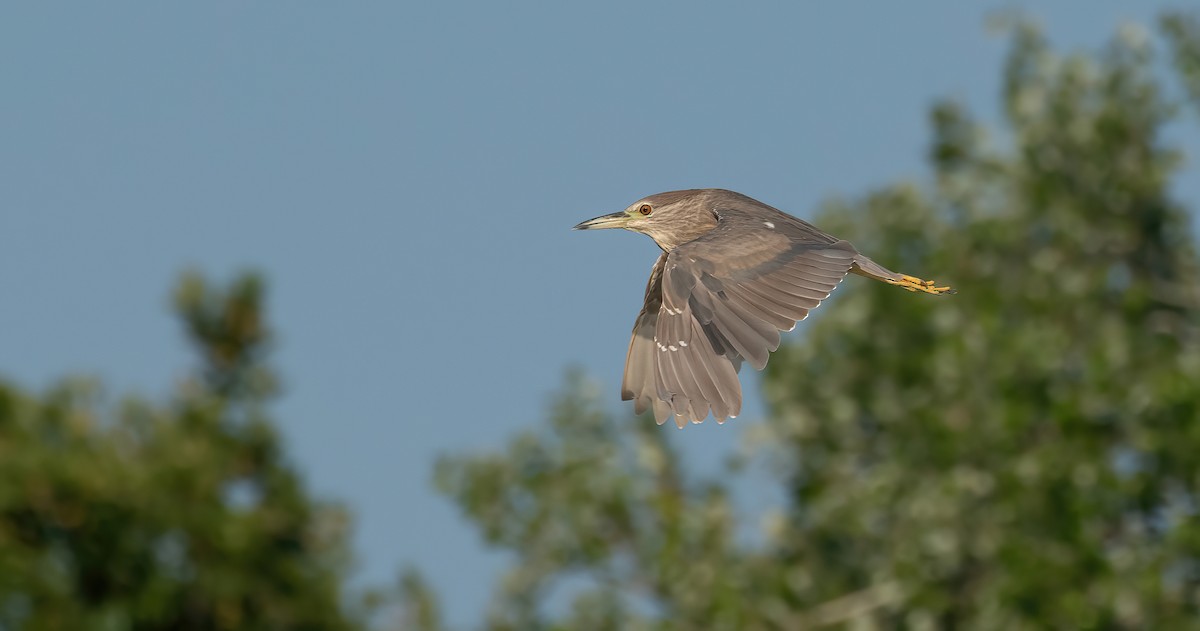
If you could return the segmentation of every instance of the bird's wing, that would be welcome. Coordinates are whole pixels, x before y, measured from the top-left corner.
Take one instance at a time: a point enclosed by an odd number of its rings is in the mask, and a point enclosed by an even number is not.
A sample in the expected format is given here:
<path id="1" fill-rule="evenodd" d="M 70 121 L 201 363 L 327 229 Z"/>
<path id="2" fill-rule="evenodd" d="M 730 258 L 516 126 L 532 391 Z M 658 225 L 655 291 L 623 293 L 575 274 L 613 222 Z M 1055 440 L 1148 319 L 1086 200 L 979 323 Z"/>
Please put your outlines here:
<path id="1" fill-rule="evenodd" d="M 657 319 L 641 325 L 654 327 L 653 347 L 657 352 L 657 397 L 670 403 L 670 411 L 681 418 L 677 422 L 701 422 L 711 409 L 717 421 L 739 414 L 742 396 L 735 371 L 743 358 L 761 371 L 770 352 L 778 348 L 781 331 L 791 330 L 827 297 L 850 270 L 857 252 L 849 243 L 831 239 L 786 215 L 770 216 L 733 210 L 719 212 L 718 226 L 704 236 L 680 246 L 661 258 L 661 295 Z"/>
<path id="2" fill-rule="evenodd" d="M 652 270 L 645 293 L 644 305 L 635 322 L 628 351 L 622 385 L 622 400 L 634 400 L 635 413 L 641 414 L 653 406 L 656 419 L 661 423 L 671 414 L 667 402 L 658 397 L 655 333 L 662 301 L 662 273 L 668 256 L 664 253 L 657 260 Z"/>

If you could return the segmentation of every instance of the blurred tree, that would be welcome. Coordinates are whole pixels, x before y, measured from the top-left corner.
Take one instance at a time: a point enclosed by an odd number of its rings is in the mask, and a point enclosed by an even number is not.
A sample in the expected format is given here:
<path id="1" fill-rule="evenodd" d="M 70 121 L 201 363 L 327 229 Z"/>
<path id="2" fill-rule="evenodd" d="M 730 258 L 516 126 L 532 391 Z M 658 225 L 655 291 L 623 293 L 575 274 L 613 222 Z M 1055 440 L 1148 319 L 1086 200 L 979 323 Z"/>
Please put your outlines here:
<path id="1" fill-rule="evenodd" d="M 104 403 L 94 384 L 70 381 L 39 397 L 22 393 L 12 385 L 0 383 L 0 630 L 361 629 L 363 613 L 343 603 L 348 519 L 339 508 L 312 500 L 284 454 L 278 437 L 262 406 L 275 390 L 274 378 L 262 361 L 271 336 L 262 318 L 262 285 L 255 276 L 243 276 L 225 290 L 215 290 L 194 274 L 184 278 L 176 295 L 176 306 L 202 359 L 198 377 L 184 382 L 171 401 L 162 406 L 131 398 L 114 407 Z"/>
<path id="2" fill-rule="evenodd" d="M 847 281 L 831 307 L 806 325 L 802 343 L 782 348 L 766 369 L 764 387 L 772 414 L 754 444 L 786 486 L 788 502 L 769 522 L 764 542 L 740 540 L 726 485 L 684 476 L 663 430 L 644 420 L 616 422 L 577 376 L 551 412 L 549 430 L 518 435 L 503 453 L 442 458 L 435 479 L 493 544 L 513 551 L 520 560 L 502 580 L 484 626 L 493 629 L 589 628 L 791 629 L 843 624 L 859 629 L 1200 628 L 1200 268 L 1186 211 L 1170 194 L 1181 156 L 1160 136 L 1177 109 L 1156 74 L 1151 36 L 1131 26 L 1097 55 L 1056 56 L 1033 27 L 1017 23 L 1002 79 L 1006 136 L 996 144 L 958 103 L 941 103 L 932 109 L 934 186 L 897 186 L 856 201 L 831 203 L 817 222 L 895 268 L 943 273 L 961 292 L 953 298 L 929 299 L 877 284 Z M 1200 31 L 1194 18 L 1175 16 L 1163 21 L 1178 72 L 1195 100 Z M 407 596 L 410 611 L 434 611 L 433 596 L 415 577 Z M 412 629 L 439 629 L 436 616 L 409 616 Z"/>

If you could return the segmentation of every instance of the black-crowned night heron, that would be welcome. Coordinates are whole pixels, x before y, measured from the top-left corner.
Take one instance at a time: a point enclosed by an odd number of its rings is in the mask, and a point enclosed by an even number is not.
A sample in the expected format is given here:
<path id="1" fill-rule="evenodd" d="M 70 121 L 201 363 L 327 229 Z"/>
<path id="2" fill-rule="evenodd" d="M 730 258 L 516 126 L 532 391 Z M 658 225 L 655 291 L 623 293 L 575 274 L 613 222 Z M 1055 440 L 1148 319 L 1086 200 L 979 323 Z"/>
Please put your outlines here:
<path id="1" fill-rule="evenodd" d="M 760 371 L 780 342 L 780 331 L 790 331 L 851 272 L 913 291 L 935 294 L 954 293 L 950 288 L 888 270 L 857 251 L 851 244 L 825 233 L 814 226 L 742 194 L 722 189 L 698 189 L 660 193 L 641 199 L 622 211 L 581 222 L 574 229 L 621 228 L 649 235 L 663 251 L 652 269 L 642 310 L 635 321 L 623 376 L 622 399 L 634 401 L 637 414 L 651 408 L 659 425 L 674 415 L 677 426 L 704 421 L 710 411 L 719 424 L 741 412 L 742 396 L 737 374 L 744 359 Z"/>

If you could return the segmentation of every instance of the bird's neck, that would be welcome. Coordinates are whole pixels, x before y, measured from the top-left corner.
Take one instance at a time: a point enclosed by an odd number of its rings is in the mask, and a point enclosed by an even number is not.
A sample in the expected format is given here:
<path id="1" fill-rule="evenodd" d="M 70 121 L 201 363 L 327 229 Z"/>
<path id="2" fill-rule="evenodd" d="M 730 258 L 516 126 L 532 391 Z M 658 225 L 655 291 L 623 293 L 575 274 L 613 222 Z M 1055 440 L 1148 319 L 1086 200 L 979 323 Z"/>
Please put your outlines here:
<path id="1" fill-rule="evenodd" d="M 669 253 L 679 246 L 694 240 L 712 231 L 717 225 L 717 218 L 708 212 L 679 221 L 664 225 L 660 225 L 651 230 L 647 230 L 646 234 L 652 238 L 663 251 Z"/>

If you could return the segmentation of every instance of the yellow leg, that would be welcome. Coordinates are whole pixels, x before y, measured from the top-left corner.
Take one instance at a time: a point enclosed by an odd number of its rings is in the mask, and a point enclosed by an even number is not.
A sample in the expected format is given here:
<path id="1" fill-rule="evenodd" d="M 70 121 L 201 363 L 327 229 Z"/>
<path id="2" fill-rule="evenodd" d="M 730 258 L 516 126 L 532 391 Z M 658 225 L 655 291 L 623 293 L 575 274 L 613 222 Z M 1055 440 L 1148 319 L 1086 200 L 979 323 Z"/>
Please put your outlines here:
<path id="1" fill-rule="evenodd" d="M 925 280 L 915 277 L 901 274 L 900 280 L 890 279 L 884 279 L 887 282 L 913 292 L 920 291 L 926 293 L 938 295 L 943 294 L 953 294 L 958 292 L 948 286 L 939 287 L 935 286 L 935 282 Z"/>

